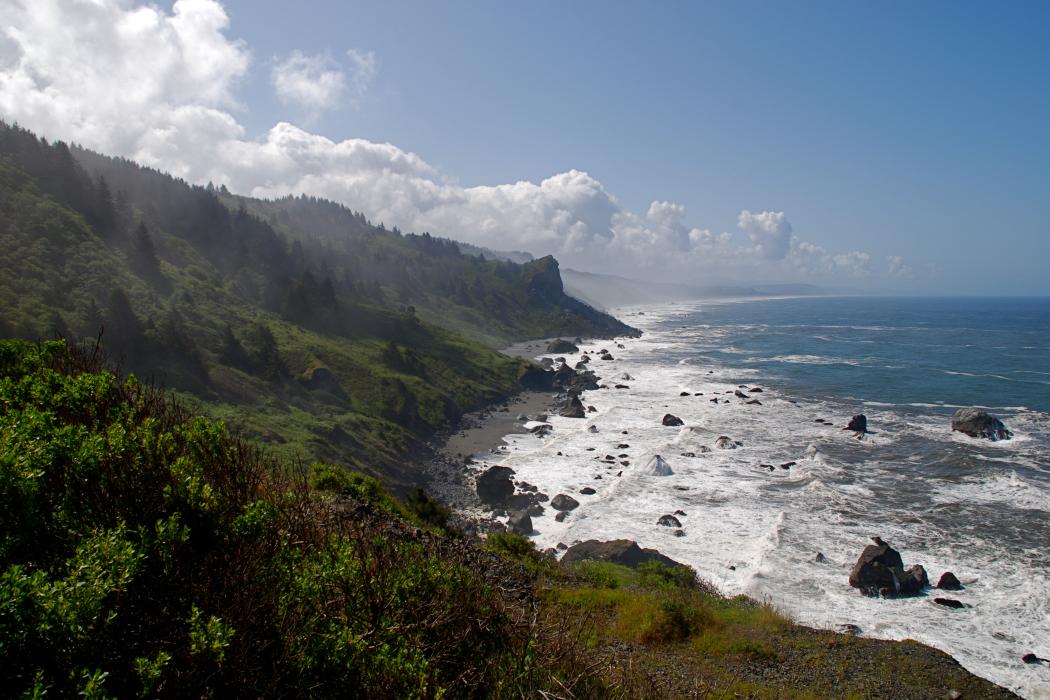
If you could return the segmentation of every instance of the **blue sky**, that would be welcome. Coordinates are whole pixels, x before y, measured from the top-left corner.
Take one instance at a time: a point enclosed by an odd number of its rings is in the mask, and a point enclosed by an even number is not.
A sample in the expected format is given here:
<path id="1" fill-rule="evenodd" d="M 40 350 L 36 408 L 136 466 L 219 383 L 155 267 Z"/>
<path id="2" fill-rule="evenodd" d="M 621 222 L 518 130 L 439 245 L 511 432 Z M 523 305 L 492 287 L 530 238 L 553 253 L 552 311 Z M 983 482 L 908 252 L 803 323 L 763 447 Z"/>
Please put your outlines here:
<path id="1" fill-rule="evenodd" d="M 798 280 L 853 287 L 953 293 L 1049 294 L 1050 174 L 1050 5 L 1043 3 L 551 3 L 268 3 L 185 1 L 181 13 L 224 11 L 227 25 L 191 36 L 211 46 L 219 35 L 244 62 L 240 69 L 204 78 L 219 82 L 224 97 L 193 95 L 164 83 L 177 99 L 228 115 L 242 130 L 211 151 L 234 151 L 254 164 L 255 178 L 179 149 L 156 147 L 156 135 L 129 142 L 98 133 L 104 114 L 70 137 L 172 169 L 193 180 L 214 179 L 259 196 L 302 190 L 341 200 L 377 219 L 499 247 L 554 253 L 573 266 L 694 281 Z M 331 74 L 339 99 L 277 89 L 276 69 L 291 66 L 316 79 L 321 68 Z M 370 150 L 364 167 L 358 150 L 388 142 L 399 164 L 406 152 L 417 156 L 384 191 L 376 191 L 385 171 Z M 356 144 L 354 154 L 318 166 L 315 137 Z M 69 127 L 4 101 L 0 79 L 0 110 L 28 125 Z M 22 57 L 35 55 L 25 44 L 42 21 L 24 7 L 19 41 Z M 291 140 L 296 168 L 268 159 Z M 302 131 L 278 140 L 272 129 L 283 121 Z M 163 22 L 181 11 L 163 2 L 153 10 Z M 110 14 L 134 11 L 132 3 L 111 6 Z M 542 185 L 546 179 L 575 171 L 586 172 Z"/>

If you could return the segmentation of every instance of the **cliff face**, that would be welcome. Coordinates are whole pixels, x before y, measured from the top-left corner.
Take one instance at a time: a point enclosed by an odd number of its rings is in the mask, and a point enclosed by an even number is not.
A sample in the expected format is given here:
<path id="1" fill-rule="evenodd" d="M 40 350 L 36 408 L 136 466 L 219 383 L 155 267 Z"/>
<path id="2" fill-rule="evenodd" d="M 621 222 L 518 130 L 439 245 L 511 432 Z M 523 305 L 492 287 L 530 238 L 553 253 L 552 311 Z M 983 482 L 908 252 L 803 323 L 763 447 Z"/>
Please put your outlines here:
<path id="1" fill-rule="evenodd" d="M 613 317 L 565 293 L 558 262 L 552 255 L 523 264 L 526 289 L 529 303 L 538 306 L 552 306 L 580 320 L 580 329 L 574 334 L 595 337 L 637 336 L 640 332 Z"/>

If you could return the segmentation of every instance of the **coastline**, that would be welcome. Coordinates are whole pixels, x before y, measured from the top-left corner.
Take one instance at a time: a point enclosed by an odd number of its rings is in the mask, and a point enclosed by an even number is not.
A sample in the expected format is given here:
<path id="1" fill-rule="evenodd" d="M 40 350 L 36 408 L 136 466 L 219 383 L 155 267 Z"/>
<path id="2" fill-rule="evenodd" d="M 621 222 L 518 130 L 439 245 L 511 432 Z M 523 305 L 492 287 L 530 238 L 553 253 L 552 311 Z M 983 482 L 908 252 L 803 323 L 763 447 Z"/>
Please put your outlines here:
<path id="1" fill-rule="evenodd" d="M 505 437 L 526 432 L 516 419 L 518 413 L 547 412 L 553 400 L 552 392 L 526 392 L 505 405 L 470 415 L 454 436 L 450 436 L 444 447 L 445 455 L 462 456 L 473 454 L 484 455 L 494 451 L 506 442 Z M 465 502 L 455 505 L 461 514 L 476 521 L 488 521 L 497 529 L 502 529 L 502 523 L 491 516 L 484 516 L 478 500 L 469 485 L 472 481 L 468 475 L 472 470 L 461 463 L 456 477 L 464 489 L 471 492 Z M 837 634 L 830 630 L 817 630 L 822 634 L 836 634 L 840 637 L 864 640 L 863 645 L 870 643 L 922 646 L 922 650 L 931 652 L 930 657 L 942 655 L 953 664 L 957 664 L 958 660 L 928 644 L 916 643 L 903 638 L 887 639 L 876 636 L 855 638 L 848 634 Z M 546 341 L 533 341 L 529 343 L 521 343 L 504 350 L 532 359 L 545 353 Z M 803 623 L 794 622 L 799 629 L 811 629 Z M 508 454 L 516 448 L 511 439 Z M 638 542 L 643 546 L 652 546 L 647 542 Z M 995 686 L 1009 693 L 1003 686 Z M 492 462 L 499 463 L 498 457 Z M 564 542 L 572 544 L 567 538 Z M 526 398 L 525 394 L 533 395 Z"/>
<path id="2" fill-rule="evenodd" d="M 427 491 L 454 509 L 463 522 L 469 525 L 484 521 L 490 525 L 494 520 L 487 518 L 477 519 L 481 504 L 474 490 L 469 466 L 504 445 L 505 436 L 528 433 L 517 416 L 547 414 L 557 409 L 559 395 L 553 390 L 546 391 L 525 389 L 493 405 L 464 415 L 449 429 L 435 435 L 428 444 L 427 453 L 421 459 Z M 542 353 L 554 338 L 545 338 L 516 343 L 499 350 L 506 355 L 531 360 Z"/>

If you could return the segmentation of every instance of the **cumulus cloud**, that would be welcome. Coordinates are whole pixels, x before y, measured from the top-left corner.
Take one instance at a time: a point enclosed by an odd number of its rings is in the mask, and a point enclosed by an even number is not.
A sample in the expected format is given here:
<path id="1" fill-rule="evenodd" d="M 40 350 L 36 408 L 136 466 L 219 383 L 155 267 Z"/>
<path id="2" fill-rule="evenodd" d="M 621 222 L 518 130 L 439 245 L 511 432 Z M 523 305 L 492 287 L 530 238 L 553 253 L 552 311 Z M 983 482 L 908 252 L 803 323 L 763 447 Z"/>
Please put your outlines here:
<path id="1" fill-rule="evenodd" d="M 866 276 L 871 273 L 871 255 L 862 251 L 852 251 L 836 254 L 830 253 L 823 247 L 791 237 L 790 250 L 786 257 L 793 266 L 800 271 L 809 274 L 836 274 L 843 273 L 856 277 Z"/>
<path id="2" fill-rule="evenodd" d="M 759 255 L 768 260 L 782 260 L 790 250 L 792 227 L 782 212 L 765 211 L 756 213 L 743 209 L 738 216 L 738 227 L 747 233 Z"/>
<path id="3" fill-rule="evenodd" d="M 155 6 L 130 6 L 126 0 L 35 0 L 25 3 L 0 0 L 6 23 L 0 31 L 0 115 L 52 138 L 61 138 L 167 170 L 192 182 L 226 184 L 232 191 L 266 197 L 305 193 L 340 201 L 376 220 L 411 231 L 428 231 L 499 249 L 526 249 L 538 254 L 556 254 L 566 264 L 631 274 L 654 268 L 670 280 L 713 269 L 781 274 L 788 270 L 864 274 L 871 264 L 864 252 L 834 253 L 796 238 L 784 212 L 741 210 L 736 224 L 749 242 L 737 244 L 734 234 L 687 225 L 684 205 L 657 199 L 642 214 L 629 211 L 594 177 L 580 169 L 556 174 L 541 181 L 464 187 L 416 155 L 391 144 L 352 138 L 337 142 L 284 121 L 276 124 L 259 138 L 249 138 L 237 118 L 236 86 L 251 67 L 248 47 L 226 36 L 230 18 L 217 0 L 177 0 L 169 13 Z M 293 52 L 272 66 L 271 79 L 279 97 L 310 112 L 360 100 L 377 76 L 376 54 L 352 49 L 340 57 Z"/>

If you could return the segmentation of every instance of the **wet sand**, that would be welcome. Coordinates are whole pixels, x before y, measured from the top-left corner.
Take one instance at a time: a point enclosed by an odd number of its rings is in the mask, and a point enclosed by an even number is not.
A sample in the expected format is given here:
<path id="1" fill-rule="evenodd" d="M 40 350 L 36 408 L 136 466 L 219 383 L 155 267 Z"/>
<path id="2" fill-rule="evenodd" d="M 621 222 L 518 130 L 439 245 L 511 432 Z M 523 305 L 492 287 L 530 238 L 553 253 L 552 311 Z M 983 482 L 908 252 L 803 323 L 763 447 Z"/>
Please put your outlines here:
<path id="1" fill-rule="evenodd" d="M 556 401 L 555 394 L 548 392 L 530 392 L 520 393 L 504 405 L 478 413 L 465 416 L 457 432 L 450 435 L 445 444 L 438 449 L 447 456 L 460 459 L 488 453 L 501 444 L 503 436 L 514 433 L 526 433 L 522 421 L 517 419 L 519 415 L 549 414 Z"/>

